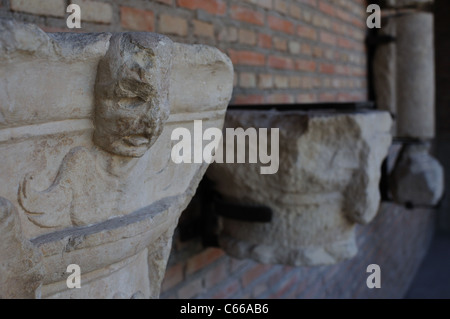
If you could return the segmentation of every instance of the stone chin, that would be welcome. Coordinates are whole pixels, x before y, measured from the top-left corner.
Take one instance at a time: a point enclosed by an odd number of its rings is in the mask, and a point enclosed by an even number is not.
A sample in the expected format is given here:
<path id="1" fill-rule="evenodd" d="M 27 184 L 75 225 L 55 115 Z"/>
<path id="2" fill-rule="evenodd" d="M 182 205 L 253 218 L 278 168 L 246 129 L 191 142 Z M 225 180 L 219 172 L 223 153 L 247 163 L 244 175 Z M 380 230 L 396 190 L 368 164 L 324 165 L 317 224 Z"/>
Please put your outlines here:
<path id="1" fill-rule="evenodd" d="M 133 135 L 131 136 L 124 137 L 112 143 L 111 148 L 111 152 L 118 155 L 137 158 L 142 157 L 151 146 L 150 139 L 140 135 Z"/>

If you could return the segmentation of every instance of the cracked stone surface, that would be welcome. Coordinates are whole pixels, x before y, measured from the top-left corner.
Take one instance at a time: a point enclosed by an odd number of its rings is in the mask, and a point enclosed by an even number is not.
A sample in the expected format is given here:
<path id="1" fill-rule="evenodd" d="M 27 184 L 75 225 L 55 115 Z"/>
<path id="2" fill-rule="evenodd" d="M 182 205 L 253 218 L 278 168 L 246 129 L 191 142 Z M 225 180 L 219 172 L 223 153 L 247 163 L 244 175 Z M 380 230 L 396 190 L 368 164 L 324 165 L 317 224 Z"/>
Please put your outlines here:
<path id="1" fill-rule="evenodd" d="M 417 206 L 432 206 L 437 204 L 442 197 L 444 192 L 444 170 L 439 161 L 429 154 L 429 146 L 425 144 L 412 144 L 404 147 L 391 175 L 391 189 L 395 201 L 401 204 L 411 204 Z"/>
<path id="2" fill-rule="evenodd" d="M 354 233 L 355 223 L 369 223 L 378 211 L 380 196 L 378 188 L 381 172 L 381 165 L 391 142 L 391 116 L 385 111 L 371 111 L 356 113 L 286 112 L 235 111 L 229 110 L 226 117 L 224 128 L 279 128 L 279 171 L 274 174 L 260 174 L 261 163 L 249 164 L 213 163 L 208 169 L 207 174 L 225 201 L 246 205 L 264 205 L 273 211 L 272 221 L 267 223 L 243 221 L 220 217 L 219 241 L 222 248 L 229 254 L 238 258 L 250 258 L 263 263 L 303 266 L 330 264 L 353 257 L 357 252 Z"/>

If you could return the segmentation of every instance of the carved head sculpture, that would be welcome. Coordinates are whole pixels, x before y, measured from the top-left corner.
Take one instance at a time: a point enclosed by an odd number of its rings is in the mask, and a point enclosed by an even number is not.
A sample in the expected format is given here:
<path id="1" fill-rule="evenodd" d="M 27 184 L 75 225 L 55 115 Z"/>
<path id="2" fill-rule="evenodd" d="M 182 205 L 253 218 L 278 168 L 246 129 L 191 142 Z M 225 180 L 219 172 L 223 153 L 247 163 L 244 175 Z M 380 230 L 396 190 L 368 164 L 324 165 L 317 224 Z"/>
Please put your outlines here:
<path id="1" fill-rule="evenodd" d="M 99 64 L 95 88 L 95 116 L 94 121 L 95 129 L 93 138 L 96 145 L 106 151 L 117 155 L 131 157 L 141 157 L 154 143 L 162 132 L 164 124 L 169 115 L 169 100 L 168 96 L 173 44 L 171 40 L 166 37 L 150 33 L 133 32 L 117 34 L 111 37 L 109 50 Z"/>

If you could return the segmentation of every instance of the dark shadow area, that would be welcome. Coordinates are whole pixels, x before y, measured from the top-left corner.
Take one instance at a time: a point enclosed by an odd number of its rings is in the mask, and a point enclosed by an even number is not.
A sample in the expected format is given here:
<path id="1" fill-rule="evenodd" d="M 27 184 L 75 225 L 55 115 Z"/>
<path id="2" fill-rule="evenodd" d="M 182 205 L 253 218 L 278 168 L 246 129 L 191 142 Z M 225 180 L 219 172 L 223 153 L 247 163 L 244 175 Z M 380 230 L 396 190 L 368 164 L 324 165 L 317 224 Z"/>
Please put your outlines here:
<path id="1" fill-rule="evenodd" d="M 405 297 L 407 299 L 445 299 L 450 298 L 450 232 L 437 231 L 435 235 L 429 250 L 420 267 Z"/>
<path id="2" fill-rule="evenodd" d="M 435 141 L 437 158 L 443 166 L 445 171 L 445 190 L 450 190 L 450 58 L 450 20 L 447 15 L 450 9 L 450 1 L 446 0 L 435 0 L 435 40 L 436 86 L 436 129 L 437 137 Z M 439 221 L 439 229 L 450 232 L 450 198 L 447 193 L 442 200 L 441 206 L 438 217 Z"/>
<path id="3" fill-rule="evenodd" d="M 412 284 L 405 298 L 437 299 L 450 298 L 450 203 L 448 193 L 450 182 L 450 86 L 450 21 L 448 18 L 448 13 L 450 9 L 450 1 L 446 0 L 436 0 L 434 10 L 435 17 L 436 81 L 436 129 L 437 137 L 435 142 L 436 146 L 436 155 L 444 168 L 445 172 L 446 193 L 439 206 L 437 230 L 429 250 L 418 271 Z"/>

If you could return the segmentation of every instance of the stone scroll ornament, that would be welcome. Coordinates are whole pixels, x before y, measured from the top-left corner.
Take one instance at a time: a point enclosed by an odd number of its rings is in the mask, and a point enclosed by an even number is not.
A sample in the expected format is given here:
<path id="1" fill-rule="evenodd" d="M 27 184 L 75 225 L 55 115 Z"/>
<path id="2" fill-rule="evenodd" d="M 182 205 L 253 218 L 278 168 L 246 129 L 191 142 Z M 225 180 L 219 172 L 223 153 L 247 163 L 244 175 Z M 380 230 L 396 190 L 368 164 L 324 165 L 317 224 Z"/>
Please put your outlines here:
<path id="1" fill-rule="evenodd" d="M 202 120 L 205 127 L 222 127 L 226 108 L 232 93 L 233 71 L 229 58 L 216 49 L 208 46 L 179 44 L 162 35 L 141 32 L 84 34 L 62 33 L 47 34 L 33 25 L 0 18 L 0 151 L 2 162 L 0 171 L 0 298 L 157 298 L 171 247 L 172 235 L 180 214 L 191 199 L 208 164 L 176 164 L 171 161 L 171 131 L 181 126 L 193 131 L 194 120 Z M 72 264 L 78 265 L 81 271 L 81 288 L 69 289 L 67 267 Z"/>

